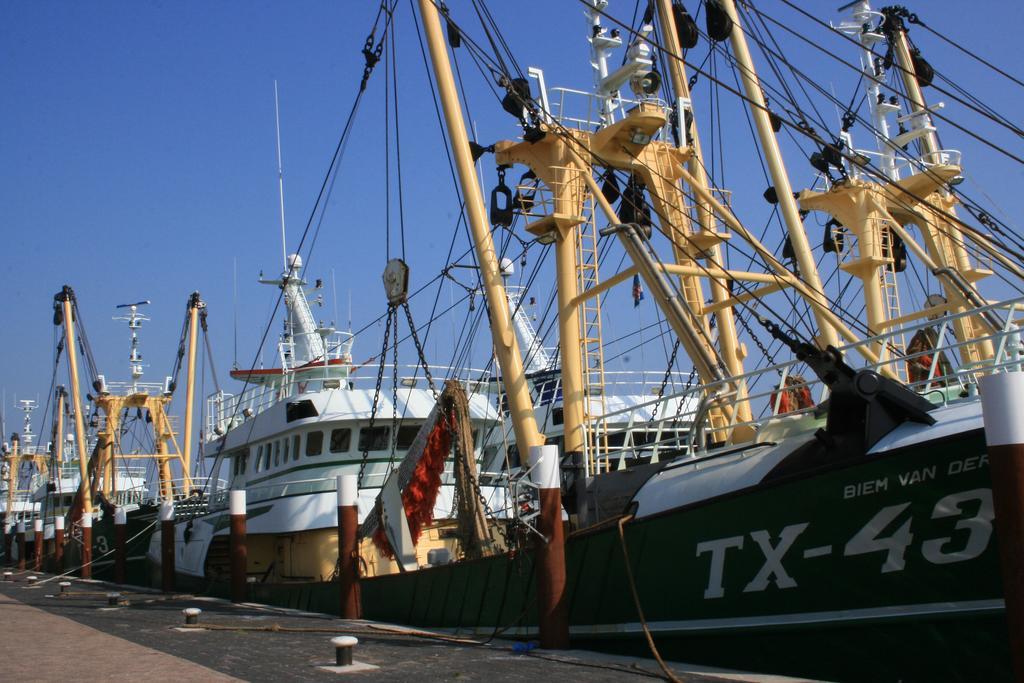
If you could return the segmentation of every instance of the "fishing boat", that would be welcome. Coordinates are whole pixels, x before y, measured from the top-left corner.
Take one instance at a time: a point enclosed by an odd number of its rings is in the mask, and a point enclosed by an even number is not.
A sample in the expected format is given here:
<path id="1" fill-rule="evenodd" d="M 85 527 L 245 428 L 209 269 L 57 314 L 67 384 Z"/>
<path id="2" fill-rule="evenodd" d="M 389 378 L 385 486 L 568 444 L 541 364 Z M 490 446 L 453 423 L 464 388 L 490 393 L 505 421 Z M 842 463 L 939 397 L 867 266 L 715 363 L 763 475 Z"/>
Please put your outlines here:
<path id="1" fill-rule="evenodd" d="M 408 532 L 423 522 L 421 468 L 439 455 L 423 443 L 437 428 L 430 394 L 409 422 L 411 439 L 400 465 L 393 449 L 379 473 L 379 489 L 359 492 L 360 541 L 353 557 L 339 557 L 338 578 L 354 563 L 362 617 L 481 636 L 540 637 L 543 647 L 583 646 L 735 668 L 840 680 L 1002 680 L 1010 678 L 1010 655 L 979 387 L 981 377 L 1022 370 L 1018 323 L 1023 279 L 1016 233 L 965 192 L 962 155 L 939 144 L 944 121 L 968 132 L 923 96 L 940 75 L 908 36 L 921 20 L 900 6 L 874 10 L 866 0 L 849 3 L 830 24 L 787 2 L 798 18 L 849 50 L 854 104 L 815 90 L 843 107 L 834 121 L 824 119 L 787 85 L 760 77 L 750 50 L 755 43 L 779 80 L 808 81 L 782 54 L 768 27 L 787 25 L 749 2 L 706 0 L 692 17 L 679 1 L 657 0 L 628 22 L 605 0 L 581 0 L 592 83 L 588 89 L 549 88 L 539 67 L 523 71 L 490 13 L 418 2 L 415 20 L 423 32 L 476 262 L 496 367 L 492 391 L 464 426 L 441 428 L 464 440 L 493 422 L 508 423 L 496 450 L 505 470 L 468 475 L 469 488 L 489 486 L 507 502 L 501 516 L 484 504 L 486 535 L 502 539 L 477 553 L 433 554 L 435 538 Z M 650 292 L 672 340 L 664 380 L 646 400 L 608 410 L 598 303 L 612 288 L 631 281 Z M 500 257 L 518 220 L 527 243 L 553 252 L 558 358 L 550 385 L 528 367 L 533 345 L 518 332 Z M 244 399 L 218 414 L 253 437 L 219 438 L 248 491 L 272 453 L 303 453 L 311 437 L 284 432 L 291 412 L 297 429 L 330 417 L 328 396 L 311 397 L 270 380 L 271 408 L 246 416 Z M 768 188 L 721 187 L 701 145 L 702 103 L 694 86 L 696 75 L 745 109 Z M 485 145 L 469 137 L 461 103 L 460 52 L 469 54 L 518 126 L 514 138 Z M 290 334 L 314 343 L 321 334 L 287 294 L 300 265 L 293 257 L 278 283 L 291 310 L 282 355 L 306 382 L 348 380 L 346 360 L 332 368 L 326 345 L 292 356 Z M 300 582 L 255 581 L 249 595 L 257 600 L 334 612 L 345 589 L 323 565 Z M 778 142 L 782 131 L 812 149 L 807 187 L 795 192 Z M 384 274 L 389 328 L 409 297 L 407 265 L 391 257 Z M 360 95 L 382 52 L 396 8 L 385 2 L 369 35 Z M 773 213 L 760 236 L 734 207 L 738 193 L 762 195 Z M 227 514 L 189 520 L 195 569 L 210 555 L 194 534 L 226 535 Z M 319 543 L 332 544 L 333 487 L 324 469 Z M 976 111 L 1020 135 L 995 109 L 944 89 L 954 107 Z M 476 165 L 493 160 L 498 183 L 486 207 Z M 695 381 L 678 387 L 672 373 L 679 357 L 692 363 Z M 731 77 L 727 81 L 694 59 L 698 45 Z M 819 247 L 806 234 L 812 215 L 825 232 Z M 514 165 L 526 171 L 513 191 L 504 178 Z M 560 428 L 552 444 L 546 428 L 556 409 Z M 366 571 L 396 557 L 397 571 Z M 348 468 L 368 460 L 364 443 Z M 313 442 L 326 442 L 326 428 L 315 427 Z M 265 563 L 284 549 L 258 550 Z M 252 524 L 264 514 L 250 501 Z M 357 416 L 371 426 L 376 409 Z"/>
<path id="2" fill-rule="evenodd" d="M 4 556 L 7 563 L 31 557 L 34 549 L 34 521 L 39 518 L 39 505 L 31 496 L 31 481 L 41 473 L 46 474 L 48 461 L 45 450 L 41 450 L 35 442 L 36 436 L 32 429 L 31 413 L 38 408 L 35 400 L 24 399 L 17 402 L 17 407 L 23 414 L 22 430 L 12 434 L 9 442 L 4 442 L 2 448 L 3 459 L 0 468 L 0 511 L 4 532 Z M 19 531 L 25 534 L 25 555 L 20 555 L 21 550 L 15 539 Z"/>
<path id="3" fill-rule="evenodd" d="M 70 393 L 63 385 L 56 388 L 53 398 L 54 434 L 64 435 L 66 418 L 70 422 L 68 439 L 57 438 L 50 469 L 33 480 L 32 493 L 43 516 L 66 531 L 62 565 L 86 577 L 143 585 L 150 583 L 150 569 L 145 555 L 162 508 L 169 504 L 185 510 L 206 505 L 202 492 L 213 482 L 193 471 L 191 454 L 196 351 L 201 326 L 205 328 L 205 304 L 195 292 L 189 297 L 177 353 L 171 374 L 162 382 L 145 382 L 139 335 L 143 323 L 150 319 L 140 311 L 149 301 L 118 305 L 120 314 L 113 319 L 127 323 L 130 339 L 128 359 L 131 380 L 121 382 L 106 379 L 95 363 L 73 288 L 66 286 L 54 298 L 54 324 L 63 328 L 62 338 L 55 352 L 58 365 L 63 353 L 67 353 Z M 186 370 L 186 401 L 184 425 L 180 430 L 168 410 L 183 366 Z M 86 366 L 91 393 L 82 396 L 79 373 L 80 351 Z"/>

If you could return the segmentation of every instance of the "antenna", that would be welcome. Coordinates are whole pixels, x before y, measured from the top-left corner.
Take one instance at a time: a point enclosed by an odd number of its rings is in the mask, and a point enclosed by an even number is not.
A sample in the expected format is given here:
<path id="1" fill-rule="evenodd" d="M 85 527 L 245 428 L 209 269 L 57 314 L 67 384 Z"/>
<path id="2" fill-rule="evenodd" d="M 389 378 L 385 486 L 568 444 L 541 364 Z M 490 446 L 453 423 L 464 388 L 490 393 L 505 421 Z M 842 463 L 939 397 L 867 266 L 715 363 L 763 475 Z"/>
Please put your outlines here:
<path id="1" fill-rule="evenodd" d="M 278 84 L 276 79 L 274 80 L 275 114 L 276 138 L 279 185 L 279 194 L 282 252 L 282 258 L 285 271 L 287 272 L 289 268 L 287 257 L 284 201 L 283 190 L 283 170 L 281 150 L 280 121 L 279 111 Z"/>
<path id="2" fill-rule="evenodd" d="M 234 329 L 233 368 L 238 369 L 237 355 L 238 351 L 237 347 L 238 343 L 238 296 L 237 273 L 237 257 L 233 257 L 233 323 Z"/>
<path id="3" fill-rule="evenodd" d="M 334 314 L 334 324 L 339 324 L 340 320 L 338 312 L 338 304 L 335 271 L 332 267 L 331 272 L 332 295 Z"/>
<path id="4" fill-rule="evenodd" d="M 142 358 L 138 349 L 138 331 L 141 327 L 142 323 L 150 319 L 137 311 L 139 307 L 150 304 L 150 300 L 142 300 L 134 303 L 116 305 L 115 308 L 120 309 L 127 308 L 130 312 L 125 316 L 116 316 L 112 319 L 127 321 L 131 339 L 129 360 L 134 392 L 136 384 L 143 374 Z"/>

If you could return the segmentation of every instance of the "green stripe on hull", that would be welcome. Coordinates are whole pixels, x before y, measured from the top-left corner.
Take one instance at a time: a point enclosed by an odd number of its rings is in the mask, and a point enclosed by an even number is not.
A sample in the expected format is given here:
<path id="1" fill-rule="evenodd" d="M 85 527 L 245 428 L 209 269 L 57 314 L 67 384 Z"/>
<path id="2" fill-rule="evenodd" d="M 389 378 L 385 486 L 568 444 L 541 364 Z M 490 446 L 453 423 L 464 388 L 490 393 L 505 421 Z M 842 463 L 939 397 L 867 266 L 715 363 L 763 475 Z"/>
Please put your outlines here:
<path id="1" fill-rule="evenodd" d="M 962 662 L 943 676 L 998 678 L 1010 675 L 1002 614 L 928 613 L 909 618 L 883 615 L 871 620 L 839 619 L 828 624 L 785 623 L 778 615 L 1001 599 L 995 540 L 991 522 L 991 491 L 983 437 L 980 431 L 869 458 L 855 464 L 759 486 L 627 524 L 625 536 L 646 620 L 651 623 L 762 618 L 766 626 L 746 631 L 708 627 L 655 635 L 663 655 L 678 660 L 742 667 L 802 675 L 836 678 L 920 678 L 916 658 L 940 651 Z M 519 626 L 533 631 L 533 570 L 528 553 L 513 558 L 498 557 L 362 581 L 364 617 L 427 627 L 469 629 L 481 635 L 490 629 Z M 603 649 L 644 649 L 640 635 L 584 636 L 578 632 L 638 622 L 628 584 L 617 529 L 612 526 L 572 536 L 567 543 L 568 606 L 575 642 L 600 645 Z M 769 653 L 740 656 L 740 642 L 770 637 L 773 643 Z M 874 662 L 858 674 L 860 661 L 869 652 Z M 836 668 L 819 668 L 829 658 L 837 660 Z M 810 641 L 825 651 L 806 652 Z M 894 634 L 915 644 L 908 649 Z"/>

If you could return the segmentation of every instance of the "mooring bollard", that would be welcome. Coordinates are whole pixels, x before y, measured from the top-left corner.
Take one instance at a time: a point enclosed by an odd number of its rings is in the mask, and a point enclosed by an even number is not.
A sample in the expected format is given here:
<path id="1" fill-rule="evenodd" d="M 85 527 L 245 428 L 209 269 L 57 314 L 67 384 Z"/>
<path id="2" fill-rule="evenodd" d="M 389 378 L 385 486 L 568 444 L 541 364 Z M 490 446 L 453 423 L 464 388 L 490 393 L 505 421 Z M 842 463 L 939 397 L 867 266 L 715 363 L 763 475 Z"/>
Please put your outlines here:
<path id="1" fill-rule="evenodd" d="M 163 501 L 160 506 L 159 516 L 161 523 L 161 550 L 162 574 L 161 589 L 165 592 L 171 592 L 175 590 L 175 540 L 174 507 L 172 501 Z"/>
<path id="2" fill-rule="evenodd" d="M 64 571 L 64 560 L 63 558 L 65 535 L 64 517 L 59 515 L 54 517 L 54 556 L 55 572 L 60 573 Z"/>
<path id="3" fill-rule="evenodd" d="M 547 649 L 565 649 L 569 645 L 567 608 L 564 598 L 566 579 L 559 466 L 558 447 L 545 445 L 530 448 L 531 478 L 540 490 L 540 510 L 538 530 L 548 542 L 540 544 L 537 550 L 537 587 L 538 613 L 541 647 Z"/>
<path id="4" fill-rule="evenodd" d="M 69 590 L 72 584 L 68 581 L 63 581 L 59 583 L 60 590 L 60 594 L 64 595 L 69 593 Z"/>
<path id="5" fill-rule="evenodd" d="M 34 575 L 30 575 L 26 577 L 26 580 L 29 585 L 33 584 L 37 581 L 37 577 Z"/>
<path id="6" fill-rule="evenodd" d="M 982 402 L 983 418 L 992 484 L 993 506 L 1009 637 L 1009 644 L 1017 680 L 1024 680 L 1024 567 L 1024 448 L 1024 424 L 1020 418 L 1021 404 L 1024 399 L 1024 372 L 1011 372 L 982 376 L 979 383 Z"/>
<path id="7" fill-rule="evenodd" d="M 246 601 L 248 592 L 247 575 L 246 504 L 246 490 L 231 490 L 230 495 L 230 542 L 231 596 L 232 602 L 238 603 Z"/>
<path id="8" fill-rule="evenodd" d="M 110 592 L 106 594 L 108 606 L 118 606 L 121 596 L 121 594 L 117 592 Z"/>
<path id="9" fill-rule="evenodd" d="M 114 535 L 115 549 L 114 582 L 118 584 L 122 584 L 126 583 L 126 563 L 127 555 L 126 544 L 127 540 L 126 515 L 126 510 L 120 506 L 115 509 L 114 516 Z"/>
<path id="10" fill-rule="evenodd" d="M 337 476 L 339 557 L 340 569 L 339 573 L 340 585 L 340 617 L 347 619 L 358 619 L 360 615 L 358 576 L 358 547 L 357 542 L 358 520 L 358 477 L 350 474 Z"/>
<path id="11" fill-rule="evenodd" d="M 84 579 L 91 579 L 92 565 L 92 523 L 93 521 L 91 512 L 83 512 L 81 517 L 82 537 L 82 565 L 80 569 L 80 577 Z"/>
<path id="12" fill-rule="evenodd" d="M 34 571 L 42 571 L 42 560 L 44 548 L 43 519 L 39 518 L 34 520 Z"/>
<path id="13" fill-rule="evenodd" d="M 7 582 L 13 581 L 13 573 L 9 571 L 5 571 L 3 575 L 3 579 L 6 583 Z"/>
<path id="14" fill-rule="evenodd" d="M 336 660 L 336 665 L 340 667 L 353 665 L 353 652 L 354 648 L 358 643 L 358 639 L 351 636 L 339 636 L 331 639 L 331 643 L 335 646 Z"/>
<path id="15" fill-rule="evenodd" d="M 181 611 L 185 617 L 185 625 L 197 625 L 199 617 L 202 611 L 200 608 L 186 608 Z"/>
<path id="16" fill-rule="evenodd" d="M 25 521 L 17 521 L 16 532 L 18 556 L 17 569 L 20 570 L 26 570 L 26 549 L 25 526 Z"/>

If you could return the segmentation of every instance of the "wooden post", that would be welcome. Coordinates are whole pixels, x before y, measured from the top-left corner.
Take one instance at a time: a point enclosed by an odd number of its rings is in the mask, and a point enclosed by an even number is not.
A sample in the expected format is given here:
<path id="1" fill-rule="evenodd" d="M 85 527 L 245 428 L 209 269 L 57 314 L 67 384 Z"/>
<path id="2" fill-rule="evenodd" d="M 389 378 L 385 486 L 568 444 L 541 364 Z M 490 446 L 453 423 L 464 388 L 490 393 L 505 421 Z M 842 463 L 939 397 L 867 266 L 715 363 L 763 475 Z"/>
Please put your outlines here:
<path id="1" fill-rule="evenodd" d="M 980 380 L 984 427 L 991 475 L 994 513 L 1010 646 L 1017 681 L 1024 681 L 1024 414 L 1024 372 L 1011 372 L 984 376 Z"/>
<path id="2" fill-rule="evenodd" d="M 92 567 L 92 513 L 83 511 L 81 519 L 82 539 L 82 548 L 81 555 L 82 565 L 80 569 L 80 577 L 84 579 L 91 579 Z"/>
<path id="3" fill-rule="evenodd" d="M 230 495 L 230 556 L 231 578 L 231 596 L 232 602 L 238 603 L 247 601 L 247 563 L 246 490 L 231 490 Z"/>
<path id="4" fill-rule="evenodd" d="M 58 515 L 54 517 L 54 554 L 55 572 L 60 573 L 64 572 L 64 562 L 63 555 L 65 539 L 65 521 L 62 515 Z"/>
<path id="5" fill-rule="evenodd" d="M 38 572 L 42 571 L 42 558 L 44 553 L 43 520 L 39 518 L 34 520 L 34 571 Z"/>
<path id="6" fill-rule="evenodd" d="M 18 555 L 17 570 L 26 570 L 26 551 L 25 528 L 25 521 L 17 521 L 16 532 Z"/>
<path id="7" fill-rule="evenodd" d="M 123 584 L 126 582 L 127 538 L 127 527 L 126 512 L 123 507 L 118 506 L 115 510 L 114 517 L 114 535 L 115 551 L 114 582 L 118 584 Z"/>
<path id="8" fill-rule="evenodd" d="M 165 592 L 173 592 L 175 588 L 175 531 L 173 502 L 166 500 L 160 504 L 159 518 L 161 523 L 161 565 L 162 573 L 161 590 Z"/>
<path id="9" fill-rule="evenodd" d="M 341 475 L 337 477 L 338 517 L 338 539 L 340 594 L 340 616 L 345 619 L 360 619 L 358 550 L 357 536 L 358 526 L 358 477 L 354 475 Z"/>
<path id="10" fill-rule="evenodd" d="M 565 598 L 566 573 L 564 550 L 558 447 L 545 445 L 530 448 L 531 479 L 540 489 L 540 512 L 538 529 L 547 541 L 538 546 L 536 559 L 538 610 L 541 647 L 547 649 L 566 649 L 569 645 L 568 614 Z"/>

